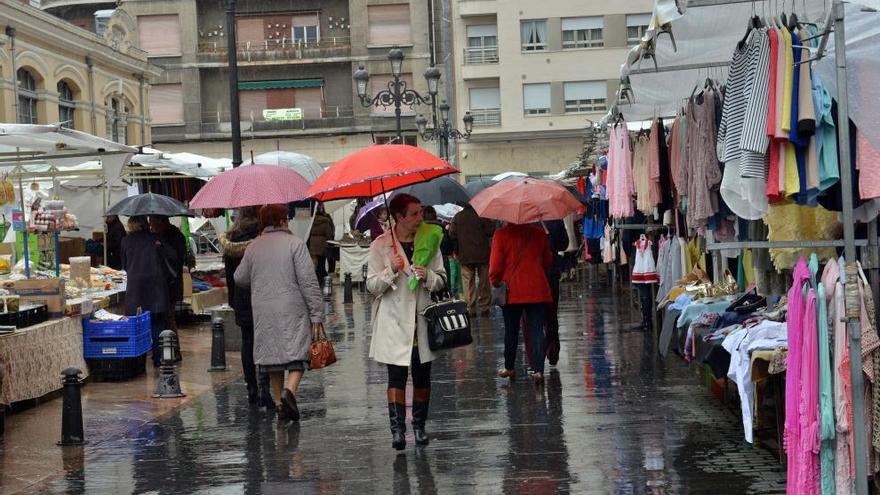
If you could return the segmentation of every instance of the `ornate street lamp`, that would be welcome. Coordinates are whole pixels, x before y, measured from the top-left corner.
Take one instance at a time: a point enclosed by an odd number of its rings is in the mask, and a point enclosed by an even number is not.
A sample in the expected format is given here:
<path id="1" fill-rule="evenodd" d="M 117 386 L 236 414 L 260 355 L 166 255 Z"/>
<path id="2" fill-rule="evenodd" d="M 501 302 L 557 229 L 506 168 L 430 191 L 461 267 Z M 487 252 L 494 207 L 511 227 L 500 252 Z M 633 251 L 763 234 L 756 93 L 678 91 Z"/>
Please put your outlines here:
<path id="1" fill-rule="evenodd" d="M 449 122 L 449 105 L 444 101 L 439 105 L 440 117 L 436 128 L 427 128 L 428 119 L 420 114 L 416 119 L 416 123 L 419 133 L 424 141 L 438 140 L 441 144 L 442 159 L 449 160 L 449 140 L 458 141 L 466 139 L 471 135 L 473 128 L 473 117 L 470 112 L 466 112 L 463 118 L 464 128 L 464 132 L 452 127 Z"/>
<path id="2" fill-rule="evenodd" d="M 374 96 L 369 96 L 367 90 L 370 76 L 367 70 L 361 65 L 353 76 L 356 86 L 357 93 L 362 105 L 367 108 L 375 106 L 386 108 L 393 106 L 395 110 L 397 142 L 402 143 L 401 122 L 401 107 L 405 105 L 410 107 L 418 104 L 433 105 L 438 91 L 438 84 L 441 76 L 440 72 L 433 64 L 425 71 L 424 76 L 427 82 L 429 95 L 425 97 L 412 89 L 407 88 L 406 82 L 400 80 L 403 65 L 404 55 L 402 50 L 395 47 L 389 51 L 388 56 L 391 67 L 392 80 L 387 83 L 387 88 L 380 91 Z"/>

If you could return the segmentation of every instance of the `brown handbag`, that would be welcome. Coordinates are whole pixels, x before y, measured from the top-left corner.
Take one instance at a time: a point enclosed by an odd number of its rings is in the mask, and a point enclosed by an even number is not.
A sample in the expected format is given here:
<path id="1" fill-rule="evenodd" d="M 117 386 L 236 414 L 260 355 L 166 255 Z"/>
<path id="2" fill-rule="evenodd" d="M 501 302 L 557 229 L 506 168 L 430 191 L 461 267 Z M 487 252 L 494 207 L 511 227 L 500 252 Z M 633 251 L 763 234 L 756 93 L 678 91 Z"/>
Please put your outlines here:
<path id="1" fill-rule="evenodd" d="M 310 345 L 310 369 L 318 369 L 326 367 L 336 362 L 337 358 L 331 341 L 327 339 L 322 323 L 312 337 L 312 342 Z"/>

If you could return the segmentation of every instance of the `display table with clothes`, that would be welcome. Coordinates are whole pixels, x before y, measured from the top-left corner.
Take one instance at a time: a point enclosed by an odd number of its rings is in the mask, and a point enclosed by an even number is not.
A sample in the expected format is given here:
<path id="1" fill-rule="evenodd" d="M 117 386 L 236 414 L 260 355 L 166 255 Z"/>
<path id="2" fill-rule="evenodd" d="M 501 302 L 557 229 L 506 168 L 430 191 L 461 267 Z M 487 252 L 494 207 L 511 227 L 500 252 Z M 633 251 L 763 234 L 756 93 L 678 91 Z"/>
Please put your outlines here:
<path id="1" fill-rule="evenodd" d="M 344 280 L 345 273 L 350 273 L 352 282 L 361 282 L 364 280 L 363 275 L 363 266 L 367 265 L 369 257 L 370 247 L 357 244 L 345 244 L 334 241 L 328 241 L 328 244 L 339 245 L 340 253 L 339 274 L 340 280 Z"/>
<path id="2" fill-rule="evenodd" d="M 60 389 L 62 385 L 62 370 L 73 367 L 82 371 L 82 379 L 89 375 L 83 353 L 83 334 L 80 318 L 63 318 L 16 330 L 12 333 L 0 335 L 0 363 L 2 363 L 4 379 L 0 391 L 0 404 L 7 405 L 20 401 L 38 398 Z"/>

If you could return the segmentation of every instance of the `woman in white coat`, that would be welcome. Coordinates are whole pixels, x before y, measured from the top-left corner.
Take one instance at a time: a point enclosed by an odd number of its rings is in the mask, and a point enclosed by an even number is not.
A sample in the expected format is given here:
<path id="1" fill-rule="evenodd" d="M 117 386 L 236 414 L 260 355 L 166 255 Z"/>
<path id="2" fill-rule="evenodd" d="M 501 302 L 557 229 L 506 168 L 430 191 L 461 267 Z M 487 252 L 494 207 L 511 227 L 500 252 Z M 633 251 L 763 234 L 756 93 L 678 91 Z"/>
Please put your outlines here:
<path id="1" fill-rule="evenodd" d="M 445 286 L 446 274 L 439 249 L 427 266 L 413 266 L 412 261 L 416 228 L 422 221 L 422 207 L 418 198 L 405 194 L 399 194 L 390 201 L 389 210 L 394 223 L 393 231 L 386 231 L 371 244 L 368 268 L 367 289 L 374 295 L 370 357 L 388 366 L 388 383 L 387 396 L 393 447 L 398 450 L 405 449 L 405 388 L 409 369 L 413 377 L 412 425 L 416 445 L 427 445 L 429 440 L 425 430 L 431 387 L 430 378 L 431 362 L 436 356 L 428 347 L 427 322 L 420 312 L 431 303 L 430 292 L 441 290 Z M 421 280 L 415 290 L 408 289 L 407 282 L 413 274 Z"/>

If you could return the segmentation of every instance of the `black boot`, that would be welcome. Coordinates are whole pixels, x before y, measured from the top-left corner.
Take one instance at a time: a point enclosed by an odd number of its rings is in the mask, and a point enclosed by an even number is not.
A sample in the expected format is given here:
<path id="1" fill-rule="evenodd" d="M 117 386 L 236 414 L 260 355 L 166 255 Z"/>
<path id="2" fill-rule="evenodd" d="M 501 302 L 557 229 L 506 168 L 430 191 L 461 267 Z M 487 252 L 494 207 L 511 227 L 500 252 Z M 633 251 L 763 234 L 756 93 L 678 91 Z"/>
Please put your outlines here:
<path id="1" fill-rule="evenodd" d="M 413 388 L 412 421 L 412 426 L 416 445 L 428 445 L 429 438 L 425 430 L 425 423 L 428 415 L 430 392 L 430 388 Z"/>
<path id="2" fill-rule="evenodd" d="M 389 411 L 390 427 L 392 435 L 392 447 L 397 450 L 403 450 L 406 444 L 405 435 L 406 430 L 405 421 L 405 390 L 396 388 L 389 388 L 387 392 L 388 398 L 388 407 Z"/>
<path id="3" fill-rule="evenodd" d="M 259 373 L 258 378 L 259 393 L 261 406 L 266 408 L 268 410 L 274 410 L 276 407 L 270 389 L 270 381 L 268 373 Z"/>

